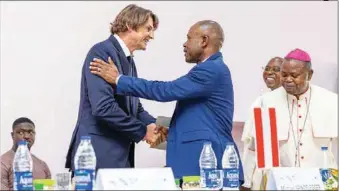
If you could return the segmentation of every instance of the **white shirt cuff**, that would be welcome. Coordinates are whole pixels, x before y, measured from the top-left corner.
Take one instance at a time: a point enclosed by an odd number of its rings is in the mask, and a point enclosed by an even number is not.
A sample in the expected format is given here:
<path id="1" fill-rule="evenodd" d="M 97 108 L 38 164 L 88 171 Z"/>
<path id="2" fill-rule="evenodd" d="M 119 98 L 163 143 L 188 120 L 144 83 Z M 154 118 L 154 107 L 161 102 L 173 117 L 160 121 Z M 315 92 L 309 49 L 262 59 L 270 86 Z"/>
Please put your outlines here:
<path id="1" fill-rule="evenodd" d="M 121 76 L 121 74 L 116 78 L 115 83 L 117 85 L 118 85 L 118 81 Z"/>

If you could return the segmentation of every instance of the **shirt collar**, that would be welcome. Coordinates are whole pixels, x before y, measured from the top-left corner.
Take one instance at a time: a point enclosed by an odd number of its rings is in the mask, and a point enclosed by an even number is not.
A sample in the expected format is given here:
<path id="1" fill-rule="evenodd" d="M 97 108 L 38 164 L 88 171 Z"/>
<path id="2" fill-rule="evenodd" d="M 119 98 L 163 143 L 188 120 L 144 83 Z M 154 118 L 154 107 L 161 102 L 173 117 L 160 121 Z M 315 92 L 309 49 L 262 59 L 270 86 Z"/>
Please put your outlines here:
<path id="1" fill-rule="evenodd" d="M 210 57 L 208 57 L 201 62 L 204 62 Z"/>
<path id="2" fill-rule="evenodd" d="M 215 55 L 214 53 L 213 55 L 211 55 L 203 60 L 201 63 L 205 62 L 207 60 L 212 56 Z M 220 53 L 222 52 L 220 51 L 219 51 Z"/>
<path id="3" fill-rule="evenodd" d="M 115 39 L 116 38 L 120 45 L 123 51 L 126 56 L 126 57 L 131 56 L 131 54 L 128 48 L 123 40 L 116 34 L 114 34 Z"/>

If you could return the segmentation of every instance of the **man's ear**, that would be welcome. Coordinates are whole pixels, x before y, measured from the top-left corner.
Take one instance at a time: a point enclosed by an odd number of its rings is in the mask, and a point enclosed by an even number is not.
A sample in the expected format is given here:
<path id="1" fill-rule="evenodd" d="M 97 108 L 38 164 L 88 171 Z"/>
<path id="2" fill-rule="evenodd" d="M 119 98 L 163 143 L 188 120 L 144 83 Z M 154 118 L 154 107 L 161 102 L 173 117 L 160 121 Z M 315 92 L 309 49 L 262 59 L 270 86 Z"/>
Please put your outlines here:
<path id="1" fill-rule="evenodd" d="M 203 37 L 202 35 L 202 40 L 201 45 L 203 48 L 207 47 L 208 44 L 210 40 L 209 36 L 205 35 Z"/>
<path id="2" fill-rule="evenodd" d="M 307 80 L 310 81 L 313 75 L 313 71 L 314 73 L 313 69 L 310 69 L 308 73 L 308 75 Z"/>
<path id="3" fill-rule="evenodd" d="M 11 136 L 14 141 L 14 132 L 11 132 Z"/>
<path id="4" fill-rule="evenodd" d="M 128 30 L 128 32 L 132 32 L 134 30 L 129 26 L 130 25 L 126 23 L 126 26 Z"/>

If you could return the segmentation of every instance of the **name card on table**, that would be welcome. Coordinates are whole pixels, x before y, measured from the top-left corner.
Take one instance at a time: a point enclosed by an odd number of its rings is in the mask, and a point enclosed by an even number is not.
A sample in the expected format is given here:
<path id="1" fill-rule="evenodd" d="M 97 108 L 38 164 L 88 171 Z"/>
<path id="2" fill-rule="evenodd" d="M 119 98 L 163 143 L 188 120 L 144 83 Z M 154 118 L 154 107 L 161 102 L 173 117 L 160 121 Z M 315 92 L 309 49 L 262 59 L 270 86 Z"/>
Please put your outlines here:
<path id="1" fill-rule="evenodd" d="M 176 186 L 174 176 L 171 168 L 117 168 L 115 169 L 99 169 L 97 175 L 96 181 L 96 185 L 95 189 L 98 190 L 176 190 Z"/>
<path id="2" fill-rule="evenodd" d="M 324 187 L 321 176 L 319 172 L 319 168 L 303 168 L 285 167 L 282 167 L 278 168 L 274 168 L 268 171 L 266 190 L 324 190 Z"/>

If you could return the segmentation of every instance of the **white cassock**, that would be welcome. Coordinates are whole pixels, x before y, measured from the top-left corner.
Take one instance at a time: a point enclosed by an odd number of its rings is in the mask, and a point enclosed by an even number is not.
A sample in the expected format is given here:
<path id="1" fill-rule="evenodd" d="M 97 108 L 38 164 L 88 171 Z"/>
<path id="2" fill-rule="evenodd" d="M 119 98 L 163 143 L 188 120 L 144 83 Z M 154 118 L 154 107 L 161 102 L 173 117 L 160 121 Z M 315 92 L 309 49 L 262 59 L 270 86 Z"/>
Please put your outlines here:
<path id="1" fill-rule="evenodd" d="M 255 132 L 253 112 L 253 107 L 262 107 L 266 108 L 271 107 L 275 108 L 276 112 L 276 119 L 279 144 L 280 164 L 281 167 L 322 167 L 324 163 L 321 147 L 328 147 L 327 165 L 333 168 L 337 168 L 337 149 L 338 123 L 337 94 L 320 87 L 311 84 L 310 87 L 298 100 L 295 96 L 287 94 L 283 86 L 273 91 L 264 94 L 256 100 L 252 106 L 250 118 L 245 123 L 242 139 L 244 143 L 244 152 L 242 161 L 244 170 L 245 182 L 243 186 L 257 190 L 259 190 L 263 173 L 263 171 L 256 168 L 255 139 Z"/>

